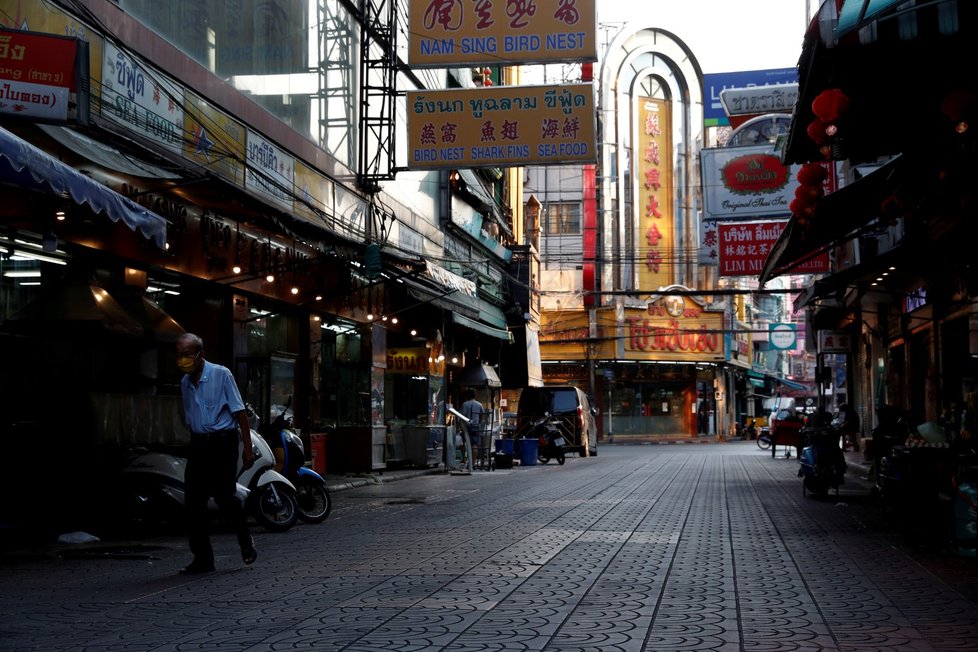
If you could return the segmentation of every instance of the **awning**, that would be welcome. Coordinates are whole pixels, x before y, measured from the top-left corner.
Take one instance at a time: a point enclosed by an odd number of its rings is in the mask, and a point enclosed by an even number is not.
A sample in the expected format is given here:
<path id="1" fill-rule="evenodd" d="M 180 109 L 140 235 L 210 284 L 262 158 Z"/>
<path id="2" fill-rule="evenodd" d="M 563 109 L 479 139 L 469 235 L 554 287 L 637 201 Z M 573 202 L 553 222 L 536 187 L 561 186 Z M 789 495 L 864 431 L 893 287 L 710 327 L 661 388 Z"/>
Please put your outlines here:
<path id="1" fill-rule="evenodd" d="M 782 385 L 791 389 L 802 391 L 807 391 L 813 388 L 809 385 L 804 384 L 784 378 L 776 378 L 776 381 Z"/>
<path id="2" fill-rule="evenodd" d="M 458 384 L 464 387 L 492 387 L 496 388 L 501 387 L 501 382 L 494 368 L 485 364 L 480 365 L 466 368 L 461 372 L 458 382 Z"/>
<path id="3" fill-rule="evenodd" d="M 796 215 L 791 218 L 770 251 L 759 278 L 762 286 L 772 278 L 791 271 L 795 267 L 832 246 L 858 235 L 860 230 L 879 216 L 882 201 L 901 185 L 901 180 L 911 174 L 904 157 L 896 157 L 872 173 L 820 199 L 816 205 L 815 213 L 805 226 L 800 225 Z"/>
<path id="4" fill-rule="evenodd" d="M 838 22 L 835 32 L 836 36 L 840 38 L 850 32 L 858 29 L 874 19 L 879 17 L 888 10 L 906 2 L 906 0 L 846 0 L 839 12 Z M 916 11 L 917 7 L 912 5 L 911 10 Z"/>
<path id="5" fill-rule="evenodd" d="M 103 142 L 93 139 L 82 133 L 67 127 L 39 124 L 38 128 L 61 144 L 83 157 L 103 167 L 132 176 L 157 179 L 180 179 L 180 175 L 161 167 L 127 154 Z"/>
<path id="6" fill-rule="evenodd" d="M 95 214 L 104 213 L 114 222 L 122 221 L 133 231 L 139 231 L 162 249 L 165 245 L 167 224 L 164 218 L 154 213 L 63 163 L 0 126 L 0 181 L 42 192 L 66 195 L 80 205 L 87 205 Z"/>
<path id="7" fill-rule="evenodd" d="M 502 340 L 511 341 L 511 336 L 509 330 L 494 327 L 483 322 L 465 317 L 456 312 L 451 312 L 453 322 L 465 327 Z"/>

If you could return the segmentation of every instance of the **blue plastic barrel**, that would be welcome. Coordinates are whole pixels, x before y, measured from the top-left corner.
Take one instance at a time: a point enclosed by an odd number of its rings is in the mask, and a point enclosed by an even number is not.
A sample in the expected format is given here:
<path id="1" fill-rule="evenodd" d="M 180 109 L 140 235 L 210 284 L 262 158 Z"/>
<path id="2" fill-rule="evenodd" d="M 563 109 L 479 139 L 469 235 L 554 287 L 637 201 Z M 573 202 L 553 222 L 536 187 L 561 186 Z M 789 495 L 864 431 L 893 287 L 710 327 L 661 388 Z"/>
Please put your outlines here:
<path id="1" fill-rule="evenodd" d="M 501 454 L 512 456 L 515 456 L 515 440 L 511 439 L 499 439 L 495 441 L 495 452 Z"/>
<path id="2" fill-rule="evenodd" d="M 522 438 L 520 441 L 520 447 L 519 454 L 521 466 L 537 465 L 538 444 L 538 440 L 534 438 Z"/>

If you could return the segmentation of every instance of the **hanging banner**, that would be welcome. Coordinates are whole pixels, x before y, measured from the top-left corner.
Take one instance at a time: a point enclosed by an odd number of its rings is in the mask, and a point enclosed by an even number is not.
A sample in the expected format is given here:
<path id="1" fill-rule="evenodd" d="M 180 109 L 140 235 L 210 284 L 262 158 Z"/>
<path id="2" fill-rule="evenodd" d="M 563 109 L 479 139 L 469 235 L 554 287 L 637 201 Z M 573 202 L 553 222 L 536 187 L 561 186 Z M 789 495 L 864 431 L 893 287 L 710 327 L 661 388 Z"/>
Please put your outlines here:
<path id="1" fill-rule="evenodd" d="M 407 91 L 408 169 L 507 167 L 533 165 L 556 165 L 570 163 L 596 163 L 596 116 L 593 84 L 580 84 L 413 91 Z"/>
<path id="2" fill-rule="evenodd" d="M 635 183 L 637 194 L 635 222 L 639 229 L 639 236 L 636 241 L 636 263 L 638 279 L 637 289 L 650 292 L 673 284 L 677 249 L 675 241 L 675 217 L 673 212 L 674 176 L 673 167 L 671 109 L 669 102 L 647 98 L 638 98 L 640 121 L 638 140 L 636 144 Z"/>
<path id="3" fill-rule="evenodd" d="M 734 223 L 715 223 L 718 236 L 717 248 L 719 265 L 719 275 L 724 276 L 758 276 L 763 268 L 773 246 L 788 222 L 782 221 Z M 829 252 L 823 252 L 792 269 L 792 274 L 807 274 L 826 273 L 830 271 Z"/>
<path id="4" fill-rule="evenodd" d="M 513 65 L 535 63 L 596 61 L 596 0 L 532 0 L 528 1 L 410 0 L 409 7 L 410 43 L 408 56 L 411 67 L 449 67 L 455 65 Z"/>

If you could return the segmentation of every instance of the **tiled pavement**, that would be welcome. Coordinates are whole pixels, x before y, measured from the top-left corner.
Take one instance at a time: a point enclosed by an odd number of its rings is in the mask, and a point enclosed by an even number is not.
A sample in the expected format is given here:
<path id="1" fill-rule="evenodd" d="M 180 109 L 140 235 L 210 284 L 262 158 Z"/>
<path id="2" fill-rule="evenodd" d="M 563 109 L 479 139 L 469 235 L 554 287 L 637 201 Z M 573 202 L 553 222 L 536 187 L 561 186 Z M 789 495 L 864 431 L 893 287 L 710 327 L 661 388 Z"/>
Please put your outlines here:
<path id="1" fill-rule="evenodd" d="M 190 579 L 175 573 L 189 558 L 179 535 L 135 542 L 103 542 L 75 549 L 49 548 L 0 559 L 0 648 L 14 650 L 542 650 L 978 650 L 978 571 L 976 560 L 911 546 L 883 518 L 854 466 L 839 498 L 803 497 L 795 460 L 772 457 L 747 441 L 695 446 L 605 446 L 598 457 L 462 476 L 428 475 L 355 487 L 334 494 L 334 513 L 320 526 L 301 525 L 281 535 L 256 531 L 260 557 L 254 567 L 242 568 L 230 534 L 216 536 L 219 571 Z"/>

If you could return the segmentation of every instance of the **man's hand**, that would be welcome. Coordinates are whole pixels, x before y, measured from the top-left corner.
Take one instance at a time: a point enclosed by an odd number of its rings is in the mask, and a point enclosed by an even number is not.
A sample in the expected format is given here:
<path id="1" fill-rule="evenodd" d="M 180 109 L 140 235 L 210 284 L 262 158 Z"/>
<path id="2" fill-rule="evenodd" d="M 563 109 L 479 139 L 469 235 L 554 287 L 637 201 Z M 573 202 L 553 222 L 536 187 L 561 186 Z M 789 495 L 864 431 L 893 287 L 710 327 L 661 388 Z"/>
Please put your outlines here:
<path id="1" fill-rule="evenodd" d="M 243 466 L 243 470 L 248 470 L 253 466 L 255 461 L 253 449 L 251 445 L 246 442 L 243 452 L 242 456 Z"/>

